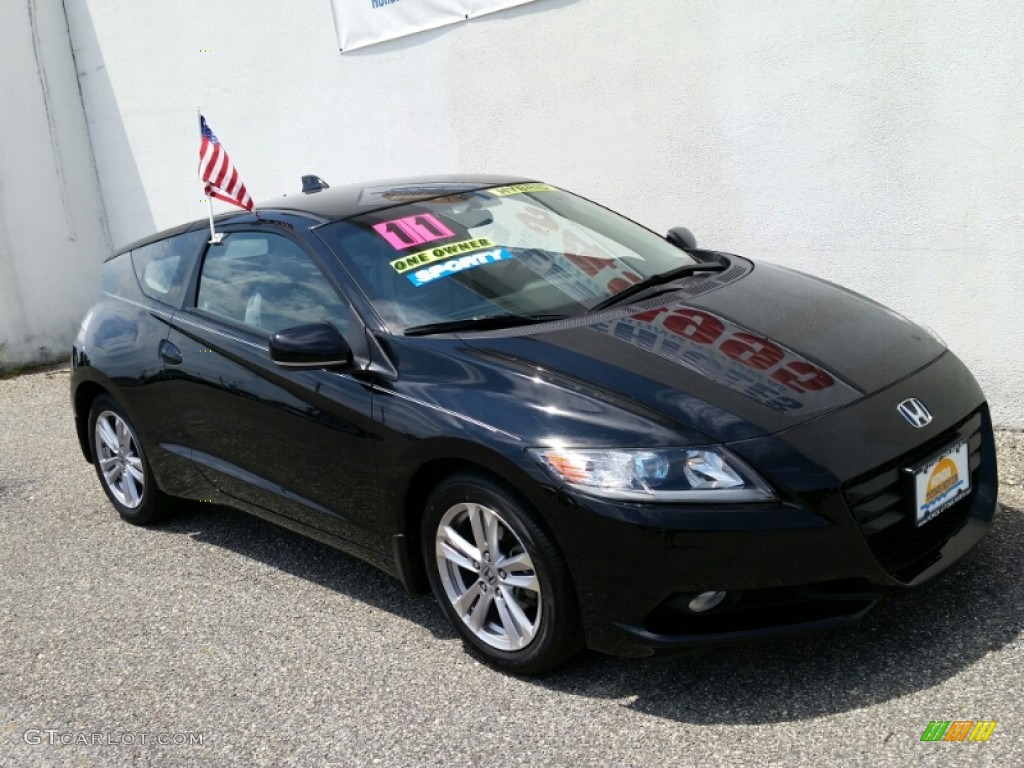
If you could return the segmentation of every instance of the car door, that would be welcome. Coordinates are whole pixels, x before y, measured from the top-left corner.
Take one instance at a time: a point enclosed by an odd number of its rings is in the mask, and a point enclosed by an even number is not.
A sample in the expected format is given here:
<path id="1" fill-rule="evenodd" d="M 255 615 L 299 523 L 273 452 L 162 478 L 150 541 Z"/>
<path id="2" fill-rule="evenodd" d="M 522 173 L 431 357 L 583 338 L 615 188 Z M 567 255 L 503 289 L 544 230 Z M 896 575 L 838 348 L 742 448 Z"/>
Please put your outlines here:
<path id="1" fill-rule="evenodd" d="M 358 353 L 365 330 L 335 287 L 324 260 L 332 256 L 269 224 L 243 227 L 228 232 L 222 243 L 206 247 L 190 298 L 174 317 L 167 340 L 181 360 L 167 368 L 181 429 L 196 464 L 226 494 L 376 551 L 386 551 L 386 541 L 374 531 L 377 516 L 371 390 L 352 375 L 356 367 L 346 370 L 296 370 L 276 365 L 269 357 L 269 338 L 275 331 L 321 321 L 332 322 Z"/>

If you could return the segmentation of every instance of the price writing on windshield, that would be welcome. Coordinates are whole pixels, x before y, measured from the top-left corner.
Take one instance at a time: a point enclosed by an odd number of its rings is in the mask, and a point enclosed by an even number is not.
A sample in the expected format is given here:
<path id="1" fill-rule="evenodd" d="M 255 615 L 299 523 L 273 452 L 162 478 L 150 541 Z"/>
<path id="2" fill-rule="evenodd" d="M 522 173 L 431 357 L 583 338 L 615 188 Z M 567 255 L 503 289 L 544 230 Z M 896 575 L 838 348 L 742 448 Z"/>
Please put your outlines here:
<path id="1" fill-rule="evenodd" d="M 391 245 L 395 250 L 403 250 L 418 245 L 451 237 L 455 234 L 433 215 L 429 214 L 420 214 L 384 222 L 373 225 L 373 229 Z"/>

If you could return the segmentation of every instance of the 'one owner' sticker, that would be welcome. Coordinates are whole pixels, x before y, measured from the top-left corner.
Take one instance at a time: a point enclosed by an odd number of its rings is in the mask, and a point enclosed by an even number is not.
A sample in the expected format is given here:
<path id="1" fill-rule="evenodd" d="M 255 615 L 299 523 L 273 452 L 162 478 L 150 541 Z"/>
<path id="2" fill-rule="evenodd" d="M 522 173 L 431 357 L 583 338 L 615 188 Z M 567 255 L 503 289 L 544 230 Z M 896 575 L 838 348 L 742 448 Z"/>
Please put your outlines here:
<path id="1" fill-rule="evenodd" d="M 432 265 L 407 274 L 408 279 L 418 288 L 437 279 L 455 274 L 465 270 L 505 260 L 512 259 L 512 254 L 502 247 L 487 251 L 481 251 Z"/>
<path id="2" fill-rule="evenodd" d="M 403 273 L 432 262 L 442 261 L 457 255 L 489 248 L 494 248 L 498 245 L 488 238 L 476 238 L 478 239 L 459 241 L 408 255 L 390 262 L 390 266 L 397 272 Z"/>

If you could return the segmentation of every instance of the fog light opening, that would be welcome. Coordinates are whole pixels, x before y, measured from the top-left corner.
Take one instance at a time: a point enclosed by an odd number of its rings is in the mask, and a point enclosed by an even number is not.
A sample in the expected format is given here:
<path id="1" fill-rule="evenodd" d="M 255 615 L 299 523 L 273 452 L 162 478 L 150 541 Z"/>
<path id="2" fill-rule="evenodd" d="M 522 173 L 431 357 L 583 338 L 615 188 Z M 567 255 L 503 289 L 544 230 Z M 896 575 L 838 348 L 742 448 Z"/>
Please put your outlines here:
<path id="1" fill-rule="evenodd" d="M 706 591 L 699 594 L 688 602 L 688 606 L 689 610 L 694 613 L 701 613 L 709 611 L 720 605 L 725 599 L 728 594 L 724 591 Z"/>

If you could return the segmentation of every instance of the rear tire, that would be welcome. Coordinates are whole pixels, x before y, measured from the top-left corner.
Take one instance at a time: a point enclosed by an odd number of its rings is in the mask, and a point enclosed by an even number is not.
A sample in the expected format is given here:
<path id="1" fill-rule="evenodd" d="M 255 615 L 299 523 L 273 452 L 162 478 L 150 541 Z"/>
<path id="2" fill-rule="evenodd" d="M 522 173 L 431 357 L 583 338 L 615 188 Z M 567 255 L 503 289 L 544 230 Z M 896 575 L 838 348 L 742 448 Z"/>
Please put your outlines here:
<path id="1" fill-rule="evenodd" d="M 534 510 L 510 489 L 480 472 L 460 471 L 441 482 L 431 494 L 426 505 L 421 534 L 424 561 L 433 592 L 443 612 L 471 650 L 497 668 L 521 674 L 536 674 L 548 671 L 575 655 L 584 644 L 577 600 L 567 565 Z"/>
<path id="2" fill-rule="evenodd" d="M 95 470 L 105 493 L 123 519 L 137 525 L 147 525 L 162 519 L 173 511 L 172 500 L 158 488 L 142 447 L 137 431 L 121 407 L 110 395 L 97 396 L 90 410 L 88 432 Z"/>

